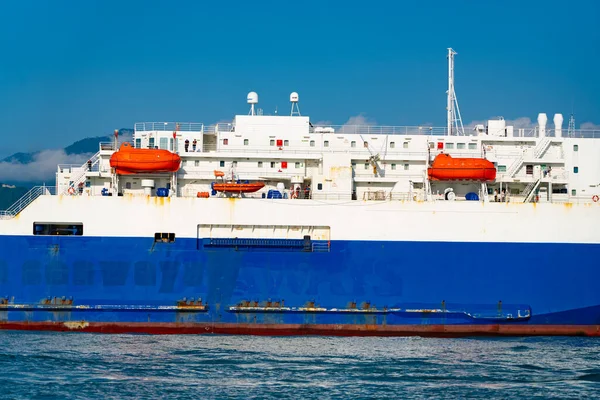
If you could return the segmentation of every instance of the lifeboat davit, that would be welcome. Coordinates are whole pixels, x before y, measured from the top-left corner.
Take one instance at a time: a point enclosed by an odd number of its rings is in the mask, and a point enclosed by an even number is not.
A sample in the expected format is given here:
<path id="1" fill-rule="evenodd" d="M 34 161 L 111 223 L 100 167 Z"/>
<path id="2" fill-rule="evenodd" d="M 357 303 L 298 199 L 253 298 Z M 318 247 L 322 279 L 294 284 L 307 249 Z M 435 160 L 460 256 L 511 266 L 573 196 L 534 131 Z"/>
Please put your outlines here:
<path id="1" fill-rule="evenodd" d="M 241 193 L 252 193 L 257 191 L 263 188 L 265 184 L 261 182 L 247 183 L 242 183 L 229 182 L 225 183 L 213 183 L 213 189 L 218 192 Z"/>
<path id="2" fill-rule="evenodd" d="M 178 155 L 167 150 L 155 149 L 141 149 L 135 148 L 129 143 L 122 143 L 118 151 L 113 154 L 110 159 L 110 166 L 116 169 L 117 174 L 124 175 L 142 173 L 175 172 L 179 170 L 181 159 Z"/>
<path id="3" fill-rule="evenodd" d="M 496 177 L 496 169 L 493 163 L 483 158 L 454 158 L 447 154 L 438 154 L 435 158 L 430 168 L 428 168 L 428 176 L 430 180 L 464 180 L 487 181 L 494 181 Z"/>

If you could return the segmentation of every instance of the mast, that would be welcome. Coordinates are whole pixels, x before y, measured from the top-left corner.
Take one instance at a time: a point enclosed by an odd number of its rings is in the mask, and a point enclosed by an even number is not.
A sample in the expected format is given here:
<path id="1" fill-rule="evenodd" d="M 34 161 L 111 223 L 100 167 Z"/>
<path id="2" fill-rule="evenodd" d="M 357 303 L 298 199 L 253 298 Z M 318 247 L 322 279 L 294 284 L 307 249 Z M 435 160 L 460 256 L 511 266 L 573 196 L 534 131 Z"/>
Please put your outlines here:
<path id="1" fill-rule="evenodd" d="M 452 48 L 448 48 L 448 80 L 447 103 L 447 136 L 458 135 L 464 135 L 464 129 L 454 86 L 454 57 L 457 53 Z"/>

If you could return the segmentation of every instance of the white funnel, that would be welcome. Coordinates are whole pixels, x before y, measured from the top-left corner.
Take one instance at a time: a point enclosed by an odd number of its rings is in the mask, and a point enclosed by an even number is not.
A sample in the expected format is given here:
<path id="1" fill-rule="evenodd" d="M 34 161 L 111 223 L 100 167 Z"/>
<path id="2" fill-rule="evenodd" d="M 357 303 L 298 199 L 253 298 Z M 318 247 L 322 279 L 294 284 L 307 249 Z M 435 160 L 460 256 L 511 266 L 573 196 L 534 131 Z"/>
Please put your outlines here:
<path id="1" fill-rule="evenodd" d="M 564 119 L 563 120 L 563 115 L 557 112 L 554 116 L 553 120 L 555 129 L 555 137 L 559 138 L 562 137 L 562 126 Z"/>
<path id="2" fill-rule="evenodd" d="M 539 138 L 544 138 L 546 135 L 546 127 L 547 121 L 548 119 L 546 114 L 544 113 L 539 113 L 538 116 L 539 136 Z"/>

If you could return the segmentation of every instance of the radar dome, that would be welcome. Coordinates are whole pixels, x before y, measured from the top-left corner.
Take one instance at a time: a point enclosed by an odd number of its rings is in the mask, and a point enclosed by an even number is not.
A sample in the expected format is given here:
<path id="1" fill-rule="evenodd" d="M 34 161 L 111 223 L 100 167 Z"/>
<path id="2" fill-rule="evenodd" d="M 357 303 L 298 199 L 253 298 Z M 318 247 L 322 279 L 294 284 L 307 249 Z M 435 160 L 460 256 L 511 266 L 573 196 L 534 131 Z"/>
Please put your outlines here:
<path id="1" fill-rule="evenodd" d="M 255 92 L 249 92 L 247 96 L 247 103 L 250 104 L 257 104 L 258 102 L 258 94 Z"/>
<path id="2" fill-rule="evenodd" d="M 297 92 L 292 92 L 290 95 L 290 102 L 294 103 L 299 101 L 299 97 Z"/>

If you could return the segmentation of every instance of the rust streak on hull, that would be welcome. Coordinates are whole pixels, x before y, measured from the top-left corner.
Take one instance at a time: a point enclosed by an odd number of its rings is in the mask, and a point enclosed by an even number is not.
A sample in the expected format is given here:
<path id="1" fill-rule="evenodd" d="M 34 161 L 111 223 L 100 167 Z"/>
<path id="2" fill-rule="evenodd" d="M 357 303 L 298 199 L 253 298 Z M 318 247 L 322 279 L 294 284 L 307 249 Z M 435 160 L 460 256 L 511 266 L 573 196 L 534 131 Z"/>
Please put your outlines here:
<path id="1" fill-rule="evenodd" d="M 188 323 L 117 323 L 80 321 L 58 322 L 23 322 L 1 321 L 0 330 L 57 331 L 70 331 L 115 334 L 129 333 L 134 334 L 221 334 L 275 336 L 292 336 L 309 335 L 332 336 L 405 336 L 445 337 L 486 336 L 595 336 L 600 337 L 600 325 L 501 325 L 497 324 L 481 325 L 406 325 L 390 326 L 370 325 L 276 324 Z"/>

